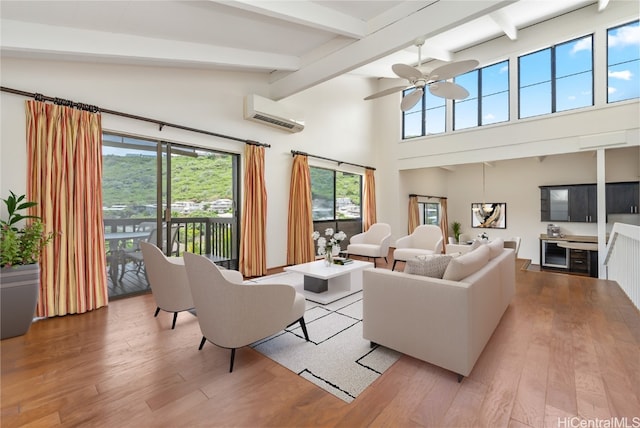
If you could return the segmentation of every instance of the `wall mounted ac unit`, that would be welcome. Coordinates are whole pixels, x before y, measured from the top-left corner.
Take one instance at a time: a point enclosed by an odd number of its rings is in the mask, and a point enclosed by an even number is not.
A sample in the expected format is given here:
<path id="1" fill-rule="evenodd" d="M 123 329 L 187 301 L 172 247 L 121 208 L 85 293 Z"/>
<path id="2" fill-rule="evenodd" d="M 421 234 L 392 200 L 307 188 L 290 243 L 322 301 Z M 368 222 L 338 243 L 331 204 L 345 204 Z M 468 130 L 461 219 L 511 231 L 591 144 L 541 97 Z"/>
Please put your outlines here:
<path id="1" fill-rule="evenodd" d="M 296 119 L 294 115 L 286 110 L 282 105 L 272 100 L 254 94 L 245 96 L 244 103 L 244 118 L 250 120 L 280 129 L 288 131 L 293 133 L 302 131 L 304 128 L 304 121 L 298 118 Z"/>

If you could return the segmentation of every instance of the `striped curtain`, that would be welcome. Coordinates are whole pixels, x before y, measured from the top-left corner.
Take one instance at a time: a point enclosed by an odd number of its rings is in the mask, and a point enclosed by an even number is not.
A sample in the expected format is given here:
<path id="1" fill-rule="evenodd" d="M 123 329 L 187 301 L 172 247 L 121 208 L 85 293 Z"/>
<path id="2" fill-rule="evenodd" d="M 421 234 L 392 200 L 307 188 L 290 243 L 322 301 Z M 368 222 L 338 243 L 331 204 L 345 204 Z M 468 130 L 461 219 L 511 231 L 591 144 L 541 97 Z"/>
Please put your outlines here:
<path id="1" fill-rule="evenodd" d="M 264 177 L 265 167 L 265 158 L 264 147 L 250 144 L 246 144 L 245 151 L 244 207 L 242 215 L 239 269 L 243 275 L 249 277 L 262 276 L 266 274 L 266 221 L 267 197 Z"/>
<path id="2" fill-rule="evenodd" d="M 420 224 L 418 198 L 416 195 L 409 195 L 408 216 L 408 233 L 411 234 Z"/>
<path id="3" fill-rule="evenodd" d="M 296 154 L 293 159 L 290 187 L 288 222 L 287 265 L 294 265 L 309 262 L 314 260 L 314 246 L 312 237 L 313 229 L 311 185 L 310 175 L 307 156 Z"/>
<path id="4" fill-rule="evenodd" d="M 364 194 L 363 209 L 363 231 L 367 231 L 371 225 L 377 223 L 376 212 L 375 179 L 374 174 L 374 170 L 367 168 L 365 171 Z"/>
<path id="5" fill-rule="evenodd" d="M 440 198 L 441 211 L 440 226 L 442 231 L 443 237 L 443 249 L 446 248 L 446 244 L 448 244 L 448 232 L 449 228 L 448 223 L 448 217 L 447 198 Z"/>
<path id="6" fill-rule="evenodd" d="M 41 274 L 37 316 L 47 317 L 86 312 L 108 305 L 105 247 L 102 208 L 102 154 L 101 150 L 102 134 L 100 114 L 29 100 L 26 104 L 28 166 L 27 164 L 28 198 L 38 203 L 31 212 L 42 218 L 47 230 L 60 232 L 51 245 L 47 246 L 41 257 Z"/>

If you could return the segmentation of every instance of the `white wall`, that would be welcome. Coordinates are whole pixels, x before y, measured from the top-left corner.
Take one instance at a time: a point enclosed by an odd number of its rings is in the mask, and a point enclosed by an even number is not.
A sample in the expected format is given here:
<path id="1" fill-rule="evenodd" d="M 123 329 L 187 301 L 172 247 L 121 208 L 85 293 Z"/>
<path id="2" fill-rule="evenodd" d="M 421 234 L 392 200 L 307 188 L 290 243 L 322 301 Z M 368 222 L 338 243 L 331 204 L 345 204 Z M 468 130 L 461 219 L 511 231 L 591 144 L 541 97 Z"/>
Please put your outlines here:
<path id="1" fill-rule="evenodd" d="M 281 102 L 291 109 L 303 112 L 306 126 L 302 133 L 292 134 L 242 119 L 243 96 L 250 93 L 265 94 L 268 78 L 262 74 L 79 63 L 70 63 L 2 58 L 0 73 L 2 86 L 95 105 L 105 108 L 270 144 L 272 148 L 266 149 L 266 178 L 268 205 L 267 230 L 267 267 L 283 266 L 286 261 L 287 212 L 292 149 L 345 161 L 374 166 L 375 158 L 368 145 L 373 138 L 370 123 L 373 105 L 361 100 L 374 89 L 372 83 L 365 79 L 346 76 L 332 80 Z M 5 198 L 9 190 L 19 193 L 26 192 L 26 159 L 24 97 L 1 92 L 0 195 Z M 157 125 L 103 114 L 103 129 L 112 131 L 177 142 L 235 153 L 244 153 L 244 144 L 166 127 L 160 132 Z M 309 164 L 362 173 L 362 169 L 311 160 Z"/>

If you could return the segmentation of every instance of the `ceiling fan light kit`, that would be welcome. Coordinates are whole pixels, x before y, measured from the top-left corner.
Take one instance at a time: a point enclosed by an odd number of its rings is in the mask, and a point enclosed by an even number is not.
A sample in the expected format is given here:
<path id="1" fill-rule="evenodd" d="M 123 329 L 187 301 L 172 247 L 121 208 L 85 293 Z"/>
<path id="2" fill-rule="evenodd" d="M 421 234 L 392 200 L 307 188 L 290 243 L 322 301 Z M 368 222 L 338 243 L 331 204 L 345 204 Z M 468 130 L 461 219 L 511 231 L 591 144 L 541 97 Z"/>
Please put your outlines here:
<path id="1" fill-rule="evenodd" d="M 422 97 L 425 87 L 428 86 L 431 94 L 442 98 L 458 100 L 467 98 L 470 94 L 465 88 L 452 82 L 446 82 L 448 80 L 472 70 L 480 64 L 475 60 L 466 60 L 449 63 L 436 68 L 430 72 L 426 74 L 419 70 L 422 64 L 421 54 L 421 50 L 424 40 L 419 40 L 415 42 L 418 49 L 418 60 L 417 67 L 413 67 L 406 64 L 394 64 L 391 69 L 396 75 L 409 81 L 409 85 L 399 86 L 389 88 L 366 97 L 364 100 L 369 100 L 378 98 L 398 92 L 412 89 L 416 89 L 404 96 L 400 106 L 402 111 L 407 111 L 414 107 Z"/>

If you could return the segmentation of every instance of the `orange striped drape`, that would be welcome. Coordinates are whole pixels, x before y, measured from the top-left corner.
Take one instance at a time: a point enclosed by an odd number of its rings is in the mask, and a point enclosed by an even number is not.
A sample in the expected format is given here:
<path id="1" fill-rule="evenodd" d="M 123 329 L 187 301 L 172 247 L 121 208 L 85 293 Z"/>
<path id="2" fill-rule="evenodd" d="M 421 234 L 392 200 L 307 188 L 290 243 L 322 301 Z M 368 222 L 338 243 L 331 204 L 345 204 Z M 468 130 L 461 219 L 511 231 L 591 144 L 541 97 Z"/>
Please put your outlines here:
<path id="1" fill-rule="evenodd" d="M 414 195 L 409 195 L 408 216 L 408 233 L 411 234 L 420 224 L 419 210 L 418 201 L 418 197 Z"/>
<path id="2" fill-rule="evenodd" d="M 443 250 L 445 247 L 448 243 L 448 230 L 449 228 L 448 223 L 448 219 L 447 198 L 440 198 L 441 211 L 440 224 L 443 236 Z"/>
<path id="3" fill-rule="evenodd" d="M 102 134 L 100 114 L 83 111 L 37 101 L 26 101 L 28 163 L 27 168 L 28 198 L 38 203 L 32 210 L 33 214 L 41 217 L 47 230 L 60 232 L 51 245 L 47 246 L 41 257 L 41 275 L 37 315 L 43 317 L 87 312 L 108 305 L 105 248 L 102 207 L 102 155 L 101 150 Z"/>
<path id="4" fill-rule="evenodd" d="M 313 229 L 311 185 L 310 175 L 307 156 L 296 154 L 293 159 L 290 187 L 288 222 L 287 264 L 292 265 L 306 263 L 314 260 L 314 246 L 312 237 Z"/>
<path id="5" fill-rule="evenodd" d="M 363 231 L 367 231 L 371 225 L 377 223 L 376 208 L 375 183 L 374 170 L 367 168 L 365 171 L 363 211 Z"/>
<path id="6" fill-rule="evenodd" d="M 245 148 L 245 165 L 244 200 L 241 227 L 241 236 L 239 262 L 239 269 L 242 274 L 249 277 L 266 275 L 266 232 L 267 198 L 264 176 L 265 168 L 265 158 L 264 147 L 248 144 Z"/>

